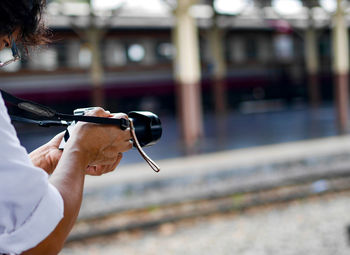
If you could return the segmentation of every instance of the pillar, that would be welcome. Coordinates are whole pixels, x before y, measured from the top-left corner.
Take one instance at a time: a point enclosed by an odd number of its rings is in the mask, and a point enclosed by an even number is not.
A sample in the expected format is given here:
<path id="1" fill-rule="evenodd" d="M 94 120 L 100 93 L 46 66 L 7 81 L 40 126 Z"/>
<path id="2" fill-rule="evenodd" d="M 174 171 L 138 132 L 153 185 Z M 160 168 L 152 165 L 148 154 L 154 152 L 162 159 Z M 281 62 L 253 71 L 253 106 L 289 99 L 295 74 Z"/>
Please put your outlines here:
<path id="1" fill-rule="evenodd" d="M 349 101 L 348 96 L 348 81 L 349 59 L 349 46 L 348 31 L 344 12 L 342 9 L 342 0 L 337 0 L 337 9 L 334 17 L 333 40 L 333 67 L 335 87 L 335 99 L 337 116 L 337 120 L 338 128 L 340 133 L 346 133 L 348 126 L 348 109 Z"/>
<path id="2" fill-rule="evenodd" d="M 85 31 L 87 40 L 91 50 L 92 56 L 91 70 L 92 92 L 92 102 L 93 106 L 97 106 L 104 107 L 105 105 L 105 101 L 103 83 L 104 72 L 101 57 L 100 42 L 101 42 L 104 31 L 96 27 L 92 26 Z"/>
<path id="3" fill-rule="evenodd" d="M 202 111 L 201 88 L 200 86 L 201 78 L 199 47 L 198 32 L 195 19 L 189 14 L 189 8 L 196 2 L 192 0 L 178 0 L 177 10 L 175 10 L 176 24 L 173 35 L 174 44 L 176 47 L 175 70 L 175 77 L 177 85 L 177 103 L 182 135 L 187 149 L 195 148 L 195 146 L 203 135 L 203 122 Z"/>

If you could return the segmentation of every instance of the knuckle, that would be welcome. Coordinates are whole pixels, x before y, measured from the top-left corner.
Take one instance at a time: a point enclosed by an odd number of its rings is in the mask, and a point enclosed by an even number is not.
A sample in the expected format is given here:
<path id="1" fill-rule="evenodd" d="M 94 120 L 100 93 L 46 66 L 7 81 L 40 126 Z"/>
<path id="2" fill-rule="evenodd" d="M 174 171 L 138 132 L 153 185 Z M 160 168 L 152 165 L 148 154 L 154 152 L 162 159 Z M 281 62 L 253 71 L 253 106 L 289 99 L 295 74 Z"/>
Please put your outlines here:
<path id="1" fill-rule="evenodd" d="M 114 113 L 114 118 L 119 118 L 117 119 L 123 118 L 128 119 L 128 115 L 124 113 L 116 113 L 115 115 Z"/>
<path id="2" fill-rule="evenodd" d="M 104 109 L 101 107 L 95 107 L 94 110 L 96 112 L 104 112 Z"/>
<path id="3" fill-rule="evenodd" d="M 91 116 L 96 115 L 98 116 L 105 113 L 104 109 L 100 107 L 96 107 L 90 111 L 88 111 L 86 115 L 90 115 Z"/>

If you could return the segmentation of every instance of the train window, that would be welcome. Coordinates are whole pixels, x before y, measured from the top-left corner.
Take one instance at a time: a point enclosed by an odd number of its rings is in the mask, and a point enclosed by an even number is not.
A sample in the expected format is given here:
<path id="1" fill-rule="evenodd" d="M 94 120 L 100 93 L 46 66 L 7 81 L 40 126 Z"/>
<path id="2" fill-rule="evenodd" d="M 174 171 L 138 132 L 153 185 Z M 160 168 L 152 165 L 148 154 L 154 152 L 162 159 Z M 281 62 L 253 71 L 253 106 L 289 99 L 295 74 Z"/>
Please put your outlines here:
<path id="1" fill-rule="evenodd" d="M 57 51 L 57 57 L 58 65 L 59 67 L 63 67 L 67 66 L 67 49 L 66 44 L 61 43 L 57 43 L 56 45 L 55 43 L 55 47 Z"/>
<path id="2" fill-rule="evenodd" d="M 79 66 L 82 68 L 89 68 L 91 66 L 92 60 L 92 55 L 91 51 L 88 47 L 84 46 L 80 49 L 79 56 Z"/>
<path id="3" fill-rule="evenodd" d="M 278 59 L 284 61 L 288 61 L 293 59 L 294 53 L 294 49 L 293 40 L 291 36 L 286 34 L 278 34 L 280 35 L 276 35 L 274 39 L 274 44 L 275 54 Z"/>
<path id="4" fill-rule="evenodd" d="M 272 53 L 271 46 L 270 37 L 266 37 L 268 36 L 262 34 L 262 35 L 259 36 L 258 41 L 258 55 L 259 61 L 264 62 L 262 63 L 268 62 L 271 58 L 271 51 Z"/>
<path id="5" fill-rule="evenodd" d="M 104 64 L 105 64 L 110 67 L 121 66 L 125 64 L 127 62 L 125 49 L 121 42 L 111 40 L 107 40 L 103 47 L 101 48 L 101 52 L 104 52 Z"/>
<path id="6" fill-rule="evenodd" d="M 49 48 L 41 52 L 40 56 L 40 60 L 42 64 L 42 68 L 46 70 L 54 70 L 57 68 L 58 64 L 58 57 L 57 50 L 54 48 Z"/>
<path id="7" fill-rule="evenodd" d="M 258 55 L 258 49 L 257 40 L 254 38 L 248 37 L 245 43 L 245 53 L 247 60 L 256 60 Z"/>
<path id="8" fill-rule="evenodd" d="M 18 71 L 21 67 L 21 61 L 16 61 L 18 62 L 11 63 L 11 64 L 6 66 L 1 69 L 8 72 L 14 72 Z M 4 62 L 8 60 L 13 58 L 13 57 L 11 49 L 6 48 L 1 51 L 0 52 L 0 60 Z"/>
<path id="9" fill-rule="evenodd" d="M 245 47 L 245 43 L 244 38 L 240 37 L 236 36 L 238 37 L 232 37 L 230 41 L 230 49 L 232 60 L 233 62 L 238 63 L 243 62 L 246 60 Z"/>
<path id="10" fill-rule="evenodd" d="M 58 65 L 58 55 L 56 49 L 52 47 L 49 48 L 43 49 L 42 49 L 36 53 L 35 51 L 29 59 L 28 67 L 31 69 L 51 71 L 56 69 Z"/>
<path id="11" fill-rule="evenodd" d="M 133 44 L 129 46 L 128 46 L 127 50 L 127 54 L 128 58 L 131 62 L 140 62 L 145 58 L 146 52 L 145 48 L 140 44 Z"/>
<path id="12" fill-rule="evenodd" d="M 320 55 L 321 57 L 325 57 L 329 58 L 331 55 L 331 41 L 329 37 L 330 36 L 321 36 L 319 40 L 319 49 Z"/>
<path id="13" fill-rule="evenodd" d="M 157 57 L 161 60 L 172 60 L 174 57 L 175 53 L 175 49 L 172 43 L 168 42 L 161 42 L 160 44 L 159 42 L 156 48 L 156 53 Z"/>

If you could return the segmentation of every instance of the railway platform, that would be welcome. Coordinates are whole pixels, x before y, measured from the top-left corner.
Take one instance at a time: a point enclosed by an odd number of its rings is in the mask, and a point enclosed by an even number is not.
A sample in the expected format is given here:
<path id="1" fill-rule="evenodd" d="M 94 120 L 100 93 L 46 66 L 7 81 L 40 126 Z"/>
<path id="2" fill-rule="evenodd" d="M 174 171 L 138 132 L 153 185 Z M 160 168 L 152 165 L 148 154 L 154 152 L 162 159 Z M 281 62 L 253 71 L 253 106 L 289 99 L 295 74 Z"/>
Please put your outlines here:
<path id="1" fill-rule="evenodd" d="M 242 214 L 232 214 L 203 218 L 180 224 L 168 224 L 158 228 L 153 231 L 125 234 L 114 236 L 106 236 L 93 241 L 81 243 L 71 243 L 63 250 L 62 255 L 92 255 L 96 254 L 113 255 L 134 255 L 139 254 L 158 255 L 176 255 L 185 254 L 190 255 L 233 254 L 246 255 L 259 254 L 263 255 L 276 254 L 294 255 L 299 254 L 311 254 L 328 255 L 332 254 L 343 255 L 349 254 L 350 249 L 348 231 L 350 219 L 349 213 L 350 192 L 340 194 L 330 195 L 294 202 L 289 204 L 262 208 L 249 211 Z"/>
<path id="2" fill-rule="evenodd" d="M 162 160 L 158 162 L 162 168 L 161 173 L 154 173 L 146 163 L 128 164 L 122 165 L 116 171 L 98 178 L 87 177 L 84 194 L 84 198 L 79 218 L 68 239 L 68 243 L 79 243 L 90 238 L 106 236 L 132 230 L 153 229 L 168 223 L 179 222 L 185 219 L 195 219 L 217 214 L 244 210 L 250 208 L 294 201 L 302 201 L 306 198 L 341 192 L 350 192 L 350 135 L 302 141 L 234 150 L 216 153 Z"/>
<path id="3" fill-rule="evenodd" d="M 125 164 L 115 171 L 99 178 L 87 177 L 83 203 L 79 219 L 90 219 L 102 217 L 109 214 L 130 210 L 135 210 L 145 208 L 154 208 L 166 205 L 193 201 L 210 198 L 212 199 L 247 192 L 257 192 L 276 187 L 297 184 L 307 181 L 312 183 L 310 192 L 318 193 L 328 189 L 328 179 L 333 178 L 350 176 L 350 135 L 295 142 L 205 154 L 189 157 L 183 157 L 157 161 L 162 169 L 160 173 L 153 172 L 145 162 L 134 164 Z"/>

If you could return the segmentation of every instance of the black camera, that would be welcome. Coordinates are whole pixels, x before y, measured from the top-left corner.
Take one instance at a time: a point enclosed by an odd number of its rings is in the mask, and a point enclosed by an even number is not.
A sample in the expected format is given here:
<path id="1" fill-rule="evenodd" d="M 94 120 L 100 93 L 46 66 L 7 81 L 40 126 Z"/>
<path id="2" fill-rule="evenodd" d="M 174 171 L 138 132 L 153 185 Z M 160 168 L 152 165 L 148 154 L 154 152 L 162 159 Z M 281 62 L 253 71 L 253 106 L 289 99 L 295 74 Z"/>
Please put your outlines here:
<path id="1" fill-rule="evenodd" d="M 152 112 L 144 111 L 132 111 L 128 113 L 129 121 L 130 119 L 133 123 L 134 128 L 137 139 L 141 147 L 145 147 L 154 145 L 161 137 L 162 133 L 162 129 L 161 122 L 158 116 Z M 67 129 L 65 136 L 61 143 L 59 148 L 62 149 L 69 138 L 69 134 L 74 127 L 76 122 L 73 122 Z M 94 108 L 82 108 L 74 110 L 74 116 L 83 116 L 87 112 Z M 135 142 L 133 146 L 136 146 Z"/>
<path id="2" fill-rule="evenodd" d="M 25 112 L 33 114 L 41 119 L 28 118 L 21 116 L 11 115 L 11 119 L 14 121 L 36 124 L 43 127 L 58 126 L 68 126 L 65 134 L 59 147 L 59 149 L 64 149 L 64 145 L 70 137 L 70 133 L 74 127 L 76 122 L 79 121 L 110 125 L 117 125 L 123 130 L 130 128 L 131 136 L 134 143 L 134 147 L 136 147 L 140 154 L 155 172 L 159 172 L 160 170 L 159 166 L 143 151 L 141 147 L 154 145 L 159 140 L 162 134 L 162 129 L 160 120 L 157 115 L 146 111 L 133 111 L 128 114 L 128 119 L 122 118 L 118 119 L 114 118 L 107 118 L 91 116 L 84 116 L 86 112 L 94 108 L 83 108 L 74 110 L 74 115 L 59 113 L 48 107 L 26 100 L 18 98 L 4 91 L 0 90 L 1 93 L 6 102 L 13 104 Z"/>
<path id="3" fill-rule="evenodd" d="M 128 113 L 128 116 L 130 120 L 132 120 L 134 125 L 136 136 L 141 146 L 142 147 L 151 146 L 157 143 L 158 141 L 161 137 L 162 133 L 162 129 L 161 122 L 158 116 L 155 114 L 151 112 L 145 111 L 133 111 Z"/>

